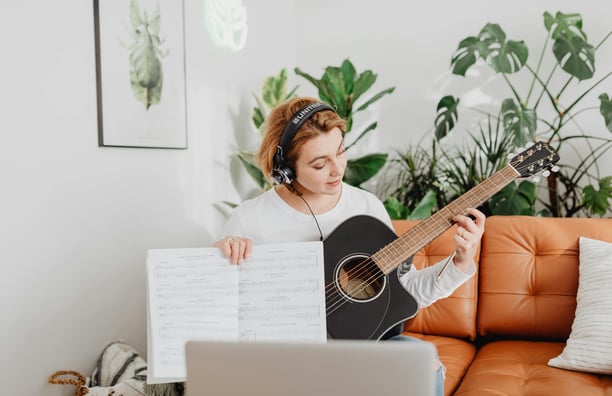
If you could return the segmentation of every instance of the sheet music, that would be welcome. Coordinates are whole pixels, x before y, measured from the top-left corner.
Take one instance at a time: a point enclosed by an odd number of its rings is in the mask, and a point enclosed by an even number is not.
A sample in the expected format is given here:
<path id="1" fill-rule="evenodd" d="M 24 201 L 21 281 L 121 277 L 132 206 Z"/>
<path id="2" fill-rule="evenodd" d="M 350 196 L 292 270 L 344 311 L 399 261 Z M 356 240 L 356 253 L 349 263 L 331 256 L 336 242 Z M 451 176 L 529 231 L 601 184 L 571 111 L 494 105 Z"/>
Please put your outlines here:
<path id="1" fill-rule="evenodd" d="M 265 245 L 254 246 L 252 256 L 241 265 L 231 265 L 218 248 L 162 249 L 150 249 L 147 256 L 148 330 L 148 383 L 184 381 L 186 372 L 184 350 L 185 341 L 192 339 L 223 340 L 326 342 L 325 286 L 322 242 L 306 242 L 301 243 Z"/>

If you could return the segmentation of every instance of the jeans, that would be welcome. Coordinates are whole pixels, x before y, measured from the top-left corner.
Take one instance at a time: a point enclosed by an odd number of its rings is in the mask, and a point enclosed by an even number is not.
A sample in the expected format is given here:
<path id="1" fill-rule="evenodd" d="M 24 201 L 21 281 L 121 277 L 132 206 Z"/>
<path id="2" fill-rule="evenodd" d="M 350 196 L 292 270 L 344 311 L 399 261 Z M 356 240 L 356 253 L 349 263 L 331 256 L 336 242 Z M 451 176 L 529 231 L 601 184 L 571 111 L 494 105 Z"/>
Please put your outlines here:
<path id="1" fill-rule="evenodd" d="M 444 396 L 444 380 L 446 368 L 442 364 L 438 358 L 439 366 L 435 372 L 435 396 Z M 397 341 L 420 342 L 427 342 L 417 338 L 401 335 L 396 335 L 389 338 L 387 340 Z"/>

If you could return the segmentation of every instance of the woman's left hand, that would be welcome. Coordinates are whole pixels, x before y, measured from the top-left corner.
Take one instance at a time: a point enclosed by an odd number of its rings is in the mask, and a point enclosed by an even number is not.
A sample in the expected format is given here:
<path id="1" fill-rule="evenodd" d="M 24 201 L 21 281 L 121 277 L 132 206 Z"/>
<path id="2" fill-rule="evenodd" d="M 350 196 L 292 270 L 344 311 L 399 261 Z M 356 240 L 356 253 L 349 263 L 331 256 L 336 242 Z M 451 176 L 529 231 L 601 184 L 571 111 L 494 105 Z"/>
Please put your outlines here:
<path id="1" fill-rule="evenodd" d="M 453 261 L 456 267 L 461 271 L 467 270 L 477 252 L 478 246 L 484 232 L 486 217 L 481 211 L 470 207 L 467 211 L 468 214 L 473 216 L 474 220 L 468 216 L 462 215 L 456 215 L 452 220 L 458 225 L 456 233 L 454 237 L 456 244 L 456 252 Z"/>

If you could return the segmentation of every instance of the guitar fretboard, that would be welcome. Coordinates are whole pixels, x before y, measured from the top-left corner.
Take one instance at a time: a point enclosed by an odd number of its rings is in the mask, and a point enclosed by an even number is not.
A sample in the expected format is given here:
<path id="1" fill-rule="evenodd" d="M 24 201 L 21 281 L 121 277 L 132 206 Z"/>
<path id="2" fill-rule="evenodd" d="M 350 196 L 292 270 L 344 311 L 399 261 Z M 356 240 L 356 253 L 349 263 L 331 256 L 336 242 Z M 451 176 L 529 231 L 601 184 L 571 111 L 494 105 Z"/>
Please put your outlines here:
<path id="1" fill-rule="evenodd" d="M 467 208 L 479 206 L 520 175 L 511 165 L 506 166 L 447 205 L 400 236 L 391 243 L 370 256 L 384 274 L 388 274 L 409 257 L 416 253 L 444 232 L 453 226 L 452 218 L 456 215 L 466 213 Z"/>

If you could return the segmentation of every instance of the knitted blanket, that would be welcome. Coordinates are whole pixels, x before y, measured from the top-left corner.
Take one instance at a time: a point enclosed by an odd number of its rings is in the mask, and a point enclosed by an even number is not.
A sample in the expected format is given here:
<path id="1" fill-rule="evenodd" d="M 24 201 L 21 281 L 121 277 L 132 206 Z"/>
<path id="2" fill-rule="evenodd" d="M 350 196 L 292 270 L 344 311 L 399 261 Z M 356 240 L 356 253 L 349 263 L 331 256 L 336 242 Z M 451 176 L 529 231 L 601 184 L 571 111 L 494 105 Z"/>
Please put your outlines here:
<path id="1" fill-rule="evenodd" d="M 87 378 L 78 372 L 71 370 L 65 370 L 57 371 L 49 377 L 48 382 L 52 384 L 69 385 L 75 385 L 75 396 L 107 396 L 112 395 L 135 396 L 184 396 L 184 383 L 156 384 L 146 384 L 147 372 L 147 363 L 133 347 L 121 341 L 113 341 L 105 347 L 99 357 L 92 375 Z"/>

